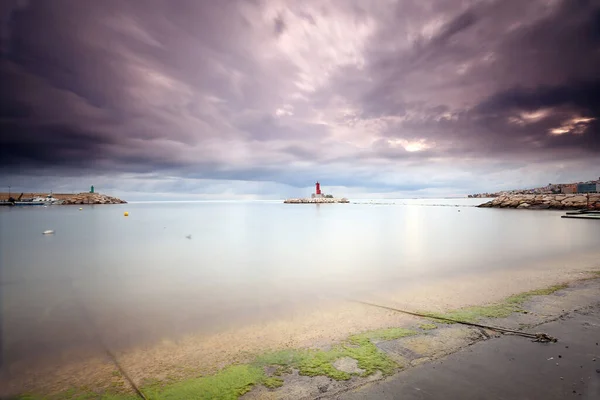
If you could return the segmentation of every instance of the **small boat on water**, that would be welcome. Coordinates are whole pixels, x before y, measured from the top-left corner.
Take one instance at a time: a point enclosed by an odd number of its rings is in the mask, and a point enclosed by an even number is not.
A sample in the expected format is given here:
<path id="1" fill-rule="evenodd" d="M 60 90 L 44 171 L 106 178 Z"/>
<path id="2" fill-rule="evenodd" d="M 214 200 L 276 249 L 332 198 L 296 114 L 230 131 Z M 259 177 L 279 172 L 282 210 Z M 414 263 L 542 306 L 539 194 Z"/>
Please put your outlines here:
<path id="1" fill-rule="evenodd" d="M 50 194 L 45 197 L 37 197 L 32 200 L 35 202 L 40 202 L 47 205 L 52 204 L 56 204 L 61 202 L 62 201 L 58 199 L 53 197 L 52 194 Z"/>
<path id="2" fill-rule="evenodd" d="M 60 200 L 53 197 L 51 193 L 45 197 L 37 197 L 29 199 L 24 199 L 18 200 L 13 203 L 16 206 L 28 206 L 45 205 L 60 204 L 61 202 Z"/>

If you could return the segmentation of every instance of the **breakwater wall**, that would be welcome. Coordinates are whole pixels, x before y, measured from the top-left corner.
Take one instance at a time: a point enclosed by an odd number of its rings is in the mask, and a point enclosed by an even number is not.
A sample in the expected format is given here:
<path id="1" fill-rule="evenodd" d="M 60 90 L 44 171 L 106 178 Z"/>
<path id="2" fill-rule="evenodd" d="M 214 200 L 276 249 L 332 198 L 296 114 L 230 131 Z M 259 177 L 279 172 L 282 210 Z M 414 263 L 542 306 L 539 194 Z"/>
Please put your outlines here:
<path id="1" fill-rule="evenodd" d="M 96 193 L 80 193 L 63 199 L 61 204 L 67 205 L 74 204 L 123 204 L 127 203 L 126 201 L 113 197 Z"/>
<path id="2" fill-rule="evenodd" d="M 334 203 L 349 203 L 349 200 L 345 198 L 301 198 L 297 199 L 288 199 L 283 202 L 289 204 L 311 204 Z"/>
<path id="3" fill-rule="evenodd" d="M 541 194 L 537 195 L 531 194 L 524 194 L 502 195 L 488 202 L 482 204 L 477 207 L 483 208 L 506 208 L 529 209 L 543 209 L 572 210 L 577 209 L 600 210 L 600 193 L 591 193 L 589 194 Z"/>

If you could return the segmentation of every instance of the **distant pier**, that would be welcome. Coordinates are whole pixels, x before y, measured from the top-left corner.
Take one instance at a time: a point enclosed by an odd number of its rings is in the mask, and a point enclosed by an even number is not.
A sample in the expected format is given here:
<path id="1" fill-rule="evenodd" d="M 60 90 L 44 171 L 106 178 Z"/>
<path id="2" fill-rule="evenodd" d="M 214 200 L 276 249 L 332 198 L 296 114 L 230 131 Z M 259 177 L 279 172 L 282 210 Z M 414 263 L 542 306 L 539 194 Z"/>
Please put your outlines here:
<path id="1" fill-rule="evenodd" d="M 584 219 L 588 219 L 588 220 L 592 219 L 599 220 L 600 222 L 600 211 L 596 211 L 580 210 L 581 211 L 567 212 L 564 216 L 563 214 L 562 218 Z"/>
<path id="2" fill-rule="evenodd" d="M 323 198 L 316 197 L 314 198 L 306 198 L 290 199 L 286 199 L 283 203 L 290 204 L 311 204 L 334 203 L 350 203 L 349 199 L 343 198 Z"/>
<path id="3" fill-rule="evenodd" d="M 20 195 L 14 195 L 10 193 L 0 193 L 0 206 L 31 205 L 31 204 L 62 205 L 102 204 L 126 204 L 127 202 L 118 198 L 89 191 L 77 194 L 71 194 L 67 193 L 46 195 L 45 193 L 23 193 Z M 43 198 L 45 201 L 37 201 L 36 198 Z"/>
<path id="4" fill-rule="evenodd" d="M 335 203 L 349 203 L 350 201 L 345 198 L 336 198 L 331 195 L 324 194 L 321 190 L 320 183 L 316 181 L 315 188 L 315 193 L 311 194 L 311 198 L 304 198 L 288 199 L 283 202 L 289 204 L 312 204 Z"/>

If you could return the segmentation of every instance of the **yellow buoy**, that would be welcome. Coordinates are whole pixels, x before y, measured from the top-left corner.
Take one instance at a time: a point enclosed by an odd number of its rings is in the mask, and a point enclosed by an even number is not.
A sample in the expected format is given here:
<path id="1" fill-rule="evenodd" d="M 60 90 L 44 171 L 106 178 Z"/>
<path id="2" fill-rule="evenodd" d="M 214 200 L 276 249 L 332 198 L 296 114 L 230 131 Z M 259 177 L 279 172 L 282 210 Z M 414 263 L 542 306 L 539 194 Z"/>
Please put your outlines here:
<path id="1" fill-rule="evenodd" d="M 128 212 L 124 212 L 124 216 L 126 217 L 130 214 Z"/>
<path id="2" fill-rule="evenodd" d="M 79 210 L 82 210 L 82 208 L 79 208 Z"/>

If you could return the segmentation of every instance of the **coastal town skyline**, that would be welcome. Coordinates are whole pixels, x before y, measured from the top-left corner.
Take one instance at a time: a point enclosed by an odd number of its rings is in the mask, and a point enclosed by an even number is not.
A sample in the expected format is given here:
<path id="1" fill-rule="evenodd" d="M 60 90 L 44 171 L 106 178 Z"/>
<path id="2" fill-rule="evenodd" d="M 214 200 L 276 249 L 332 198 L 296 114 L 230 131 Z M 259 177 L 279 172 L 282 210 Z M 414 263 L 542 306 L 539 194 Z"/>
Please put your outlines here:
<path id="1" fill-rule="evenodd" d="M 591 193 L 600 193 L 600 178 L 593 180 L 564 183 L 550 183 L 543 186 L 532 188 L 514 188 L 509 190 L 493 193 L 477 193 L 468 195 L 469 198 L 480 198 L 497 197 L 504 194 L 558 194 Z"/>
<path id="2" fill-rule="evenodd" d="M 445 197 L 537 187 L 552 182 L 580 182 L 600 177 L 600 56 L 599 1 L 449 1 L 441 3 L 403 0 L 375 2 L 349 1 L 267 1 L 222 3 L 199 1 L 161 2 L 78 1 L 54 2 L 16 0 L 3 2 L 0 11 L 2 23 L 0 76 L 2 113 L 0 192 L 11 190 L 21 192 L 84 192 L 92 183 L 107 193 L 131 200 L 154 199 L 274 199 L 307 195 L 317 179 L 330 191 L 351 198 Z"/>

